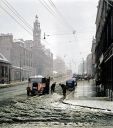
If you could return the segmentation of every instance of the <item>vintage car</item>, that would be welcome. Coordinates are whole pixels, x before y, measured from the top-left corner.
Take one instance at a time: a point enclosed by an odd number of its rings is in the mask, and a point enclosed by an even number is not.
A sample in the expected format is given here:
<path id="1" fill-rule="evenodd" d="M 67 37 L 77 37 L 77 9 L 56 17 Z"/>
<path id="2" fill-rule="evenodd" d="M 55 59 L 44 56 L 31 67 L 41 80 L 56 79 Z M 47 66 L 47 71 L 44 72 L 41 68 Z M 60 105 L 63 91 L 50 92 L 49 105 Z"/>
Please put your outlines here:
<path id="1" fill-rule="evenodd" d="M 75 90 L 75 86 L 77 86 L 77 80 L 74 78 L 72 78 L 66 81 L 66 86 L 67 90 L 71 91 Z"/>
<path id="2" fill-rule="evenodd" d="M 29 77 L 28 82 L 28 86 L 26 90 L 27 90 L 27 94 L 28 96 L 31 95 L 36 95 L 49 94 L 49 90 L 50 78 L 47 78 L 40 75 L 36 75 L 38 76 L 33 76 Z"/>

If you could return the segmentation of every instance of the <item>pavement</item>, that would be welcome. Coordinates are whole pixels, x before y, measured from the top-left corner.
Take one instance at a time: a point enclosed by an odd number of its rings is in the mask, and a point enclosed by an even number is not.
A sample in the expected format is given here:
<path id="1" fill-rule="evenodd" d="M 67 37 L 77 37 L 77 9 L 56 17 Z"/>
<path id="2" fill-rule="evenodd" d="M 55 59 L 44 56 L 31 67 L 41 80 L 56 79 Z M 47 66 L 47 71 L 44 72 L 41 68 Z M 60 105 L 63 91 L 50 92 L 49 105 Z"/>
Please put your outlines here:
<path id="1" fill-rule="evenodd" d="M 0 84 L 0 89 L 5 88 L 13 87 L 14 86 L 26 84 L 28 81 L 15 81 L 17 82 L 12 82 L 9 84 Z"/>
<path id="2" fill-rule="evenodd" d="M 68 95 L 67 96 L 65 100 L 62 102 L 65 104 L 71 104 L 69 105 L 84 107 L 94 109 L 98 109 L 108 111 L 113 112 L 113 101 L 109 101 L 108 97 L 96 97 L 95 92 L 96 92 L 95 89 L 95 85 L 93 81 L 88 82 L 86 81 L 82 81 L 78 82 L 78 85 L 74 92 L 72 92 Z"/>
<path id="3" fill-rule="evenodd" d="M 26 81 L 16 81 L 12 82 L 9 84 L 0 84 L 0 89 L 5 88 L 7 88 L 19 85 L 23 85 L 27 83 L 28 83 L 27 79 Z M 63 76 L 65 77 L 58 78 L 54 78 L 54 80 L 52 80 L 50 85 L 54 82 L 61 83 L 65 81 L 67 81 L 65 80 L 69 78 L 69 76 Z"/>

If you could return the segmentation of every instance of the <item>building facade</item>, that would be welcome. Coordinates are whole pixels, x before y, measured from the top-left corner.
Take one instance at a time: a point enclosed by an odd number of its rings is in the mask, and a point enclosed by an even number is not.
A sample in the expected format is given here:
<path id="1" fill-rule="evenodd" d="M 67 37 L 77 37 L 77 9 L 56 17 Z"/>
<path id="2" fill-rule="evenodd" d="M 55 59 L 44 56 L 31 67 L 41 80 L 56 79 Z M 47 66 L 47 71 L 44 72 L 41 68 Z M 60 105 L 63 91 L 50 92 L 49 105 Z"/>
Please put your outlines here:
<path id="1" fill-rule="evenodd" d="M 92 43 L 91 54 L 92 52 L 92 77 L 95 78 L 96 68 L 95 55 L 96 42 L 96 39 L 93 38 Z"/>
<path id="2" fill-rule="evenodd" d="M 9 83 L 10 81 L 10 64 L 8 60 L 0 53 L 0 84 Z"/>
<path id="3" fill-rule="evenodd" d="M 8 62 L 11 64 L 10 67 L 10 69 L 8 68 L 8 72 L 9 70 L 11 71 L 7 73 L 9 74 L 8 79 L 11 81 L 19 80 L 21 81 L 27 79 L 28 79 L 28 77 L 32 75 L 36 75 L 40 74 L 41 75 L 48 76 L 52 75 L 53 71 L 53 55 L 50 51 L 50 50 L 45 48 L 41 43 L 41 33 L 40 24 L 38 20 L 38 18 L 36 15 L 35 19 L 33 31 L 33 40 L 28 40 L 24 41 L 23 39 L 14 40 L 12 34 L 1 34 L 0 37 L 0 53 L 3 54 L 4 57 L 7 58 Z M 2 72 L 1 74 L 3 74 L 2 70 L 0 72 Z M 7 63 L 7 67 L 8 67 L 9 67 L 8 65 Z M 5 70 L 6 68 L 4 68 L 4 72 Z M 9 78 L 10 76 L 10 80 Z"/>
<path id="4" fill-rule="evenodd" d="M 48 76 L 52 75 L 53 69 L 53 54 L 49 51 L 51 50 L 47 49 L 42 45 L 41 40 L 41 32 L 40 23 L 39 23 L 37 15 L 36 15 L 34 24 L 33 33 L 33 41 L 32 50 L 33 66 L 36 70 L 35 69 L 35 74 L 37 74 L 38 76 L 38 74 L 46 76 Z"/>
<path id="5" fill-rule="evenodd" d="M 12 42 L 13 46 L 11 50 L 11 61 L 12 65 L 11 68 L 11 72 L 12 80 L 19 80 L 17 79 L 23 80 L 27 79 L 32 73 L 33 75 L 32 70 L 33 72 L 32 61 L 32 53 L 30 48 L 29 50 L 26 46 L 25 48 L 25 44 L 23 40 L 16 40 Z"/>
<path id="6" fill-rule="evenodd" d="M 32 74 L 32 54 L 31 50 L 26 48 L 24 45 L 24 41 L 22 40 L 13 40 L 13 38 L 12 34 L 1 34 L 0 39 L 0 51 L 9 62 L 11 64 L 10 67 L 10 81 L 20 80 L 20 81 L 28 78 L 29 75 Z"/>
<path id="7" fill-rule="evenodd" d="M 92 54 L 89 54 L 87 57 L 87 75 L 88 77 L 92 77 Z"/>
<path id="8" fill-rule="evenodd" d="M 96 57 L 96 78 L 97 86 L 101 87 L 100 88 L 100 91 L 104 93 L 102 94 L 108 96 L 112 101 L 113 97 L 113 1 L 111 0 L 100 0 L 99 2 L 97 15 L 96 22 L 96 47 L 95 51 Z"/>

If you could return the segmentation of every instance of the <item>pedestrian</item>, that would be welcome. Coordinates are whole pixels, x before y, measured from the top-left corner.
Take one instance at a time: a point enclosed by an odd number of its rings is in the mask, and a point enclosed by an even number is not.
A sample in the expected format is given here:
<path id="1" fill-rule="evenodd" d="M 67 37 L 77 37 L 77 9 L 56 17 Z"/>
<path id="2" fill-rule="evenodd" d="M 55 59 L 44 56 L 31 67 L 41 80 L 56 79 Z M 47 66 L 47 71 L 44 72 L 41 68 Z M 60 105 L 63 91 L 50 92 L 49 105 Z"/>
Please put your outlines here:
<path id="1" fill-rule="evenodd" d="M 4 80 L 3 78 L 1 81 L 1 82 L 3 85 L 5 81 Z"/>
<path id="2" fill-rule="evenodd" d="M 66 85 L 60 83 L 59 85 L 60 85 L 62 89 L 63 97 L 65 100 L 66 96 Z"/>
<path id="3" fill-rule="evenodd" d="M 49 94 L 50 81 L 50 77 L 46 78 L 45 84 L 46 82 L 46 87 L 44 88 L 44 92 L 45 94 Z"/>
<path id="4" fill-rule="evenodd" d="M 51 86 L 51 95 L 54 91 L 55 93 L 55 90 L 56 82 L 54 82 Z"/>

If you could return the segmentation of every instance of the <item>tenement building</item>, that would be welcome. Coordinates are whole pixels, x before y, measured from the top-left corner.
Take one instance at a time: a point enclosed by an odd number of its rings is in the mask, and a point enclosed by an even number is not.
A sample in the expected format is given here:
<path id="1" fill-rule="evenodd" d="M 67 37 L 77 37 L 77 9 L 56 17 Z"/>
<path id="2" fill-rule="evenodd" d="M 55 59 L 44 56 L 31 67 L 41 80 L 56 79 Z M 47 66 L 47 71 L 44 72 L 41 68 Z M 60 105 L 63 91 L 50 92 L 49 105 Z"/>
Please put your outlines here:
<path id="1" fill-rule="evenodd" d="M 96 22 L 96 47 L 95 51 L 96 57 L 96 82 L 97 88 L 101 88 L 97 90 L 102 93 L 100 94 L 108 96 L 112 101 L 113 97 L 113 0 L 100 0 L 99 2 L 97 15 Z"/>

